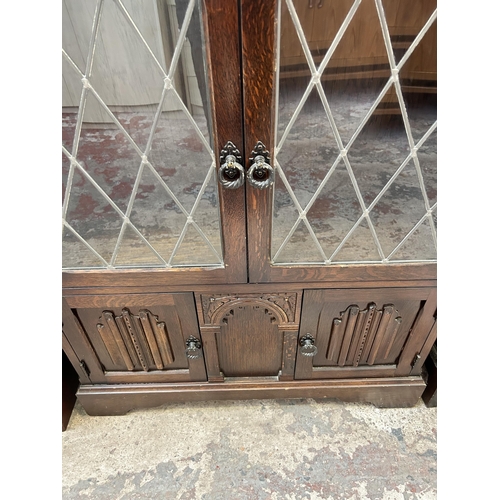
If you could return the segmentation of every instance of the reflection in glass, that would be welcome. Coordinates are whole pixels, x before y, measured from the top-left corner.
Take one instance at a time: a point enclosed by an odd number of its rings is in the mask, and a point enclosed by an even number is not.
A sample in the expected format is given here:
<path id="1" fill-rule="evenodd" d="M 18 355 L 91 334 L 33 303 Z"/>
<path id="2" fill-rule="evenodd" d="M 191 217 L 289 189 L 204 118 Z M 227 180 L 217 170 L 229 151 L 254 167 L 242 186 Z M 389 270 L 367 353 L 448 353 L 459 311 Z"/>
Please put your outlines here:
<path id="1" fill-rule="evenodd" d="M 271 255 L 275 264 L 362 262 L 435 261 L 436 229 L 435 219 L 436 189 L 436 0 L 362 0 L 323 0 L 322 7 L 297 0 L 280 0 L 279 5 L 279 76 L 276 87 L 276 123 L 274 160 L 278 178 L 275 185 Z"/>
<path id="2" fill-rule="evenodd" d="M 221 266 L 222 258 L 218 195 L 212 146 L 212 130 L 204 56 L 204 39 L 197 0 L 132 0 L 91 2 L 82 0 L 63 0 L 63 184 L 69 183 L 63 202 L 63 217 L 65 221 L 63 268 L 199 266 Z M 79 258 L 70 253 L 79 250 Z"/>

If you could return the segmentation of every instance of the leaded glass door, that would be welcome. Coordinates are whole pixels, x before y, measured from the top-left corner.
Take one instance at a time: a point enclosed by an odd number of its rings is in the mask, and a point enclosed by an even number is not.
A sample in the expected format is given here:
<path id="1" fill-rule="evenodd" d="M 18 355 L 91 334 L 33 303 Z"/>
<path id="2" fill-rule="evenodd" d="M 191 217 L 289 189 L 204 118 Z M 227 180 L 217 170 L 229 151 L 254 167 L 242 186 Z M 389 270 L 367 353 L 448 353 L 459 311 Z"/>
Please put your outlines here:
<path id="1" fill-rule="evenodd" d="M 252 282 L 433 280 L 436 275 L 436 142 L 437 130 L 436 101 L 436 0 L 239 0 L 64 0 L 63 5 L 63 278 L 65 286 L 104 286 L 213 284 Z M 230 190 L 218 183 L 222 152 L 230 140 L 239 149 L 246 178 L 245 186 Z M 273 183 L 250 178 L 250 172 L 264 173 Z"/>
<path id="2" fill-rule="evenodd" d="M 63 38 L 62 68 L 63 78 L 63 281 L 66 286 L 215 283 L 246 281 L 244 190 L 224 190 L 217 181 L 219 153 L 228 140 L 242 148 L 240 61 L 237 3 L 216 1 L 176 0 L 64 0 L 62 4 Z M 226 29 L 223 39 L 216 33 L 223 22 Z"/>
<path id="3" fill-rule="evenodd" d="M 250 152 L 260 140 L 268 151 L 269 164 L 274 170 L 274 182 L 262 190 L 247 185 L 250 281 L 371 281 L 436 279 L 437 217 L 436 180 L 437 114 L 436 41 L 437 17 L 435 0 L 278 0 L 274 2 L 242 0 L 244 97 L 246 110 L 245 133 L 246 149 Z"/>

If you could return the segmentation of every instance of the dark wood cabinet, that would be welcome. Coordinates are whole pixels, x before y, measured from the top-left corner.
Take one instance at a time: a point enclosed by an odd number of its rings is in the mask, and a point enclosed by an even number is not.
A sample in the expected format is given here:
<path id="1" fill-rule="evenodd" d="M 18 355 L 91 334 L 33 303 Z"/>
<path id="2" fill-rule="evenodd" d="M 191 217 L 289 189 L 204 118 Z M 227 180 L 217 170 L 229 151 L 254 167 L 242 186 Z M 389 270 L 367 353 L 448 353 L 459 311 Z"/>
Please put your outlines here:
<path id="1" fill-rule="evenodd" d="M 170 402 L 214 399 L 312 397 L 371 402 L 380 406 L 414 405 L 426 387 L 420 370 L 436 338 L 436 194 L 435 39 L 436 13 L 433 1 L 364 0 L 305 2 L 294 0 L 189 0 L 138 2 L 131 5 L 113 0 L 63 3 L 63 349 L 81 379 L 77 396 L 89 415 L 107 415 Z"/>

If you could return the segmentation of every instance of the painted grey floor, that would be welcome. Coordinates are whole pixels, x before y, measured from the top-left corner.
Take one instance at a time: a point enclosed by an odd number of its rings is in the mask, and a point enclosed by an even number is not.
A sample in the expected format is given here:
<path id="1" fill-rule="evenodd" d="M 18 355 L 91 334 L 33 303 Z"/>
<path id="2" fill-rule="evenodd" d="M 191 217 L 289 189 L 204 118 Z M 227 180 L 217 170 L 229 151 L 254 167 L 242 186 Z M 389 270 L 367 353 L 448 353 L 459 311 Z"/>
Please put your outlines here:
<path id="1" fill-rule="evenodd" d="M 168 405 L 153 409 L 139 410 L 120 417 L 89 417 L 77 402 L 66 432 L 62 433 L 63 499 L 87 498 L 112 500 L 125 499 L 287 500 L 310 499 L 428 500 L 437 498 L 437 408 L 428 408 L 420 401 L 415 407 L 403 409 L 379 409 L 372 405 L 303 399 L 299 400 L 266 400 L 192 403 Z"/>

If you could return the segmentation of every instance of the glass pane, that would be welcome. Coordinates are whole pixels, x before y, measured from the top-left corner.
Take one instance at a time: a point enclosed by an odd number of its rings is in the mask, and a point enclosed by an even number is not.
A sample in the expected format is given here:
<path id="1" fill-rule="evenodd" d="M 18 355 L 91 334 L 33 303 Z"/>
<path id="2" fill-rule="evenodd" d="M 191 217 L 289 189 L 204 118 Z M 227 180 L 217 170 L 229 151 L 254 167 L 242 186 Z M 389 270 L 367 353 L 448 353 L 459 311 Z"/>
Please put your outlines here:
<path id="1" fill-rule="evenodd" d="M 76 160 L 72 168 L 63 154 L 63 204 L 66 221 L 78 236 L 69 231 L 69 235 L 85 248 L 80 259 L 65 254 L 77 245 L 65 245 L 63 250 L 66 267 L 153 267 L 203 265 L 214 267 L 223 265 L 218 194 L 212 145 L 212 122 L 209 105 L 204 40 L 198 2 L 194 0 L 132 0 L 93 2 L 82 0 L 63 0 L 63 147 Z M 180 251 L 183 257 L 174 257 Z"/>
<path id="2" fill-rule="evenodd" d="M 430 223 L 427 217 L 426 219 L 403 243 L 394 253 L 391 257 L 391 260 L 410 260 L 414 259 L 418 260 L 423 259 L 436 259 L 436 248 Z"/>
<path id="3" fill-rule="evenodd" d="M 431 206 L 437 202 L 437 131 L 434 131 L 428 138 L 418 151 L 418 157 L 423 179 L 423 181 L 428 199 Z"/>
<path id="4" fill-rule="evenodd" d="M 306 262 L 313 262 L 321 265 L 327 259 L 322 254 L 315 243 L 304 221 L 300 221 L 287 243 L 282 248 L 280 252 L 276 254 L 274 258 L 276 263 L 287 262 L 295 263 Z"/>
<path id="5" fill-rule="evenodd" d="M 383 7 L 385 12 L 391 43 L 397 64 L 405 54 L 423 27 L 437 7 L 437 0 L 422 0 L 411 2 L 407 2 L 399 0 L 382 0 Z"/>
<path id="6" fill-rule="evenodd" d="M 436 202 L 436 41 L 435 0 L 408 2 L 404 0 L 324 0 L 320 3 L 295 0 L 280 0 L 278 84 L 276 90 L 276 121 L 274 161 L 278 174 L 274 192 L 271 254 L 278 264 L 357 262 L 387 262 L 393 260 L 435 260 L 435 224 L 430 216 Z M 407 250 L 409 240 L 418 242 Z"/>
<path id="7" fill-rule="evenodd" d="M 380 260 L 380 253 L 379 253 L 371 231 L 366 220 L 362 219 L 360 223 L 352 232 L 348 237 L 346 241 L 339 245 L 332 258 L 332 262 L 370 261 L 375 262 Z"/>
<path id="8" fill-rule="evenodd" d="M 78 168 L 74 168 L 70 194 L 65 219 L 74 230 L 108 263 L 112 258 L 122 225 L 122 218 L 106 197 Z"/>
<path id="9" fill-rule="evenodd" d="M 434 22 L 401 68 L 400 73 L 400 82 L 414 141 L 418 142 L 437 119 L 437 22 Z"/>
<path id="10" fill-rule="evenodd" d="M 146 244 L 144 239 L 139 236 L 131 224 L 125 224 L 125 227 L 115 261 L 115 267 L 129 267 L 129 263 L 140 264 L 145 267 L 154 267 L 160 265 L 165 262 L 156 254 L 155 250 Z"/>
<path id="11" fill-rule="evenodd" d="M 301 112 L 296 117 L 276 158 L 288 181 L 302 209 L 306 207 L 326 174 L 339 154 L 339 150 L 325 111 L 317 92 L 315 88 L 307 98 Z"/>
<path id="12" fill-rule="evenodd" d="M 62 243 L 63 249 L 62 253 L 63 257 L 62 262 L 62 267 L 70 269 L 73 268 L 83 268 L 87 267 L 94 268 L 104 268 L 106 267 L 105 263 L 68 228 L 64 226 L 63 230 Z"/>
<path id="13" fill-rule="evenodd" d="M 63 153 L 62 156 L 62 201 L 64 204 L 64 198 L 65 198 L 68 181 L 68 179 L 70 168 L 70 161 L 67 156 Z"/>

